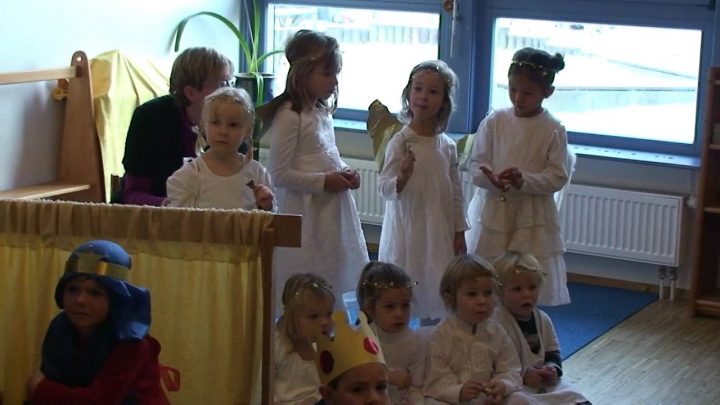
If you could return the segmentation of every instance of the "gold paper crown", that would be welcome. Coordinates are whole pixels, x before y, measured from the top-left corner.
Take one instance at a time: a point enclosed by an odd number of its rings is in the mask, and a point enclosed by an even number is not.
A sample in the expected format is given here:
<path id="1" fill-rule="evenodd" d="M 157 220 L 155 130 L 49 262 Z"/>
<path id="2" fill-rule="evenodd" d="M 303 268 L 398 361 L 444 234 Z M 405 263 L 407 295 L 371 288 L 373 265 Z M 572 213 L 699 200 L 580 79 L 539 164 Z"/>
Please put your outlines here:
<path id="1" fill-rule="evenodd" d="M 358 316 L 358 324 L 357 328 L 350 326 L 346 311 L 335 311 L 332 316 L 334 324 L 334 336 L 330 337 L 323 335 L 318 336 L 315 360 L 317 371 L 322 384 L 327 385 L 340 375 L 354 367 L 369 363 L 380 363 L 385 365 L 385 360 L 376 336 L 369 326 L 364 313 L 360 312 Z"/>

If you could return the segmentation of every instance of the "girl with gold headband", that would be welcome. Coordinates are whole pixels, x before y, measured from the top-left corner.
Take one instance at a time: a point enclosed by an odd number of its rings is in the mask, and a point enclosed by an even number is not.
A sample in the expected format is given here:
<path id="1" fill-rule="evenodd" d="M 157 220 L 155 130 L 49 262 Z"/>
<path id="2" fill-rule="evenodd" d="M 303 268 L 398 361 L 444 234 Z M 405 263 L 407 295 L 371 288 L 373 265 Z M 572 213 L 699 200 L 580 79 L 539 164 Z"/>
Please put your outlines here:
<path id="1" fill-rule="evenodd" d="M 566 270 L 563 258 L 564 246 L 560 233 L 560 221 L 553 194 L 565 186 L 569 178 L 567 134 L 564 126 L 542 106 L 543 101 L 555 93 L 553 83 L 556 74 L 565 67 L 561 54 L 552 56 L 546 52 L 525 47 L 514 54 L 508 73 L 509 96 L 512 106 L 491 112 L 481 123 L 476 133 L 470 158 L 469 169 L 474 184 L 478 187 L 469 208 L 469 216 L 472 228 L 468 235 L 468 251 L 492 261 L 510 250 L 534 255 L 548 274 L 541 288 L 539 300 L 540 305 L 558 305 L 570 303 L 570 298 L 566 283 Z"/>
<path id="2" fill-rule="evenodd" d="M 58 283 L 55 292 L 55 302 L 63 311 L 52 320 L 43 343 L 41 368 L 30 376 L 27 383 L 28 397 L 33 405 L 44 404 L 169 404 L 160 383 L 160 366 L 158 360 L 161 344 L 148 334 L 151 321 L 150 294 L 146 289 L 137 287 L 125 281 L 131 268 L 131 258 L 121 246 L 106 240 L 93 240 L 78 246 L 69 257 L 64 274 Z"/>
<path id="3" fill-rule="evenodd" d="M 392 403 L 396 405 L 412 405 L 425 403 L 421 388 L 424 382 L 425 356 L 428 348 L 420 334 L 409 327 L 414 289 L 417 285 L 403 269 L 391 263 L 372 261 L 363 270 L 357 286 L 357 300 L 362 311 L 370 321 L 370 325 L 376 335 L 384 353 L 388 368 L 389 392 Z"/>
<path id="4" fill-rule="evenodd" d="M 440 318 L 446 313 L 437 298 L 434 287 L 438 284 L 444 267 L 455 255 L 466 253 L 465 232 L 469 227 L 465 214 L 456 144 L 445 132 L 455 105 L 455 90 L 457 86 L 457 76 L 444 61 L 424 61 L 412 69 L 402 95 L 403 108 L 401 114 L 407 124 L 388 143 L 383 167 L 378 178 L 379 190 L 386 204 L 379 247 L 379 260 L 395 264 L 406 270 L 419 284 L 415 291 L 417 299 L 417 311 L 420 318 Z"/>
<path id="5" fill-rule="evenodd" d="M 364 237 L 356 207 L 351 191 L 360 187 L 360 175 L 342 160 L 336 144 L 332 115 L 337 106 L 338 86 L 337 76 L 343 64 L 338 43 L 335 38 L 315 31 L 300 30 L 287 42 L 285 54 L 290 65 L 285 92 L 259 110 L 257 115 L 265 121 L 271 121 L 269 169 L 276 188 L 276 199 L 281 213 L 302 215 L 301 248 L 280 248 L 276 250 L 274 265 L 279 286 L 294 272 L 315 272 L 326 278 L 339 293 L 354 289 L 359 271 L 369 260 Z"/>
<path id="6" fill-rule="evenodd" d="M 329 334 L 332 326 L 331 321 L 335 298 L 330 286 L 324 278 L 312 273 L 295 273 L 285 283 L 282 295 L 283 313 L 276 325 L 273 405 L 311 405 L 321 398 L 318 389 L 320 381 L 315 370 L 315 350 L 313 346 L 316 342 L 319 334 Z"/>

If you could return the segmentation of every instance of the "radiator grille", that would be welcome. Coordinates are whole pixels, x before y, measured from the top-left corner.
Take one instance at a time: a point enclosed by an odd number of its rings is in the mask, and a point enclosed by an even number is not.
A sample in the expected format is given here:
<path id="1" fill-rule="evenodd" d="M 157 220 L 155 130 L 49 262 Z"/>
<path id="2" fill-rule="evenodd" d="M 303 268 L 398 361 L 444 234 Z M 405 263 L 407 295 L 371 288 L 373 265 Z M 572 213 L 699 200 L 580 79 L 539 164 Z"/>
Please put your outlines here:
<path id="1" fill-rule="evenodd" d="M 568 251 L 672 266 L 678 266 L 679 256 L 683 201 L 682 197 L 646 193 L 573 184 L 569 186 L 562 205 L 561 212 L 562 232 Z"/>

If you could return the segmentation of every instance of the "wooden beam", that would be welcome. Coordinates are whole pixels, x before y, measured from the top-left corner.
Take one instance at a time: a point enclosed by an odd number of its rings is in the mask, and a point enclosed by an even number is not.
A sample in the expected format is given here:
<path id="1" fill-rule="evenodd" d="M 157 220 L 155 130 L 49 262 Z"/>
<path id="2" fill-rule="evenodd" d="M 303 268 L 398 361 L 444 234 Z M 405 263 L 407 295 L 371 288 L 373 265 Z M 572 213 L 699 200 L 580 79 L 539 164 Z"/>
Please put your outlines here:
<path id="1" fill-rule="evenodd" d="M 74 65 L 69 67 L 30 71 L 23 71 L 4 73 L 0 73 L 0 84 L 10 84 L 39 81 L 45 81 L 73 78 L 77 77 L 77 69 Z"/>

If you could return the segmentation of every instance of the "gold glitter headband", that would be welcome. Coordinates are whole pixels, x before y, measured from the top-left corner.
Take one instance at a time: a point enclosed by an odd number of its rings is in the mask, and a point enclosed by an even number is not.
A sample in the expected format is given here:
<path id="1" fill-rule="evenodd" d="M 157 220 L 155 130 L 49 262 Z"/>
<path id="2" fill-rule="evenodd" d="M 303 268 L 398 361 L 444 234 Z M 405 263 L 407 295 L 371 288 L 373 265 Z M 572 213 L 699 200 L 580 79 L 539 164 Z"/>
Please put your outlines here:
<path id="1" fill-rule="evenodd" d="M 555 74 L 557 72 L 549 68 L 531 62 L 525 61 L 520 61 L 514 60 L 513 59 L 512 64 L 518 66 L 516 67 L 521 67 L 526 66 L 530 68 L 538 70 L 542 70 L 542 75 L 546 75 L 549 73 Z"/>
<path id="2" fill-rule="evenodd" d="M 309 288 L 316 289 L 322 289 L 331 290 L 332 286 L 329 284 L 323 281 L 316 281 L 318 282 L 313 282 L 307 285 L 304 285 L 299 291 L 295 292 L 295 296 L 299 296 L 301 294 L 302 290 Z"/>
<path id="3" fill-rule="evenodd" d="M 389 282 L 385 282 L 371 281 L 366 280 L 361 284 L 364 286 L 369 286 L 373 287 L 377 289 L 381 289 L 385 290 L 390 289 L 403 288 L 410 289 L 418 285 L 419 283 L 415 281 L 411 281 L 405 284 L 399 283 L 393 281 Z"/>

